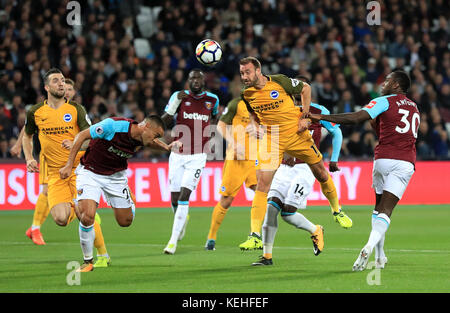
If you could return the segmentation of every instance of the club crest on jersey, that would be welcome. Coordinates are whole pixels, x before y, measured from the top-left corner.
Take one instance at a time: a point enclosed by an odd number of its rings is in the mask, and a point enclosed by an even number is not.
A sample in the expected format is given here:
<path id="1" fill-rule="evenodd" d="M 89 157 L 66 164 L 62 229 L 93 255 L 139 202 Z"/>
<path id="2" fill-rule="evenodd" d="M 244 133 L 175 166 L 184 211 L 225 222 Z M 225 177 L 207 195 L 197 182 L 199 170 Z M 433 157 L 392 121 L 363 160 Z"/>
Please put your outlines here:
<path id="1" fill-rule="evenodd" d="M 83 193 L 83 189 L 78 189 L 77 192 L 78 195 L 81 195 Z"/>
<path id="2" fill-rule="evenodd" d="M 274 90 L 270 92 L 270 96 L 272 99 L 276 99 L 280 96 L 279 95 L 278 91 Z"/>
<path id="3" fill-rule="evenodd" d="M 212 106 L 212 103 L 208 101 L 205 102 L 205 107 L 209 110 L 211 110 Z"/>
<path id="4" fill-rule="evenodd" d="M 69 113 L 65 114 L 64 113 L 63 120 L 66 122 L 70 122 L 72 119 L 72 115 Z"/>
<path id="5" fill-rule="evenodd" d="M 221 189 L 222 192 L 225 192 L 226 189 L 225 186 L 222 186 Z"/>

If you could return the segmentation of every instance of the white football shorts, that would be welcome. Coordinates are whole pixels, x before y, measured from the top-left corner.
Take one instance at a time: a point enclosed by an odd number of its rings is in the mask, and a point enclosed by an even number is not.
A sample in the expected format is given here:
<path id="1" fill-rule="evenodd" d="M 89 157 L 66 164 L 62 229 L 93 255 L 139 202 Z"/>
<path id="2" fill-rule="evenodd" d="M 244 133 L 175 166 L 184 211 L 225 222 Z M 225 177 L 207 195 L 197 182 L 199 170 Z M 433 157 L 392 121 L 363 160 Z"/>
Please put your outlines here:
<path id="1" fill-rule="evenodd" d="M 169 186 L 170 192 L 179 192 L 182 187 L 186 188 L 192 191 L 196 189 L 204 168 L 206 164 L 207 157 L 207 153 L 191 154 L 185 155 L 173 152 L 171 152 L 169 158 Z"/>
<path id="2" fill-rule="evenodd" d="M 77 194 L 77 201 L 86 199 L 93 200 L 99 203 L 102 192 L 104 193 L 105 199 L 110 206 L 114 208 L 127 208 L 134 207 L 131 197 L 129 188 L 128 186 L 127 171 L 125 170 L 109 175 L 100 175 L 86 169 L 83 165 L 79 164 L 75 172 L 76 176 Z"/>
<path id="3" fill-rule="evenodd" d="M 305 209 L 307 204 L 307 198 L 313 187 L 315 178 L 309 167 L 305 162 L 291 167 L 282 163 L 277 170 L 272 181 L 270 189 L 268 194 L 268 198 L 273 197 L 280 199 L 284 204 L 292 206 L 298 209 Z"/>
<path id="4" fill-rule="evenodd" d="M 400 199 L 401 199 L 412 176 L 414 172 L 414 165 L 409 162 L 401 160 L 387 159 L 378 159 L 374 161 L 373 168 L 373 182 L 372 186 L 375 190 L 376 194 L 382 194 L 384 190 L 389 192 L 393 194 Z"/>

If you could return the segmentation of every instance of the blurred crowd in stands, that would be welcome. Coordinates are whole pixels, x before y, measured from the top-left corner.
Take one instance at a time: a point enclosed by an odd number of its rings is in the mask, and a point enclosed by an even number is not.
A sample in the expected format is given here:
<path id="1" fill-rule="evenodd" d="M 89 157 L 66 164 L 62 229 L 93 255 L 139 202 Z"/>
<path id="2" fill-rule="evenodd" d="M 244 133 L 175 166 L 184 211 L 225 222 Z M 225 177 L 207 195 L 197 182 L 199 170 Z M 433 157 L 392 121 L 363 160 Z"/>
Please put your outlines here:
<path id="1" fill-rule="evenodd" d="M 325 106 L 333 113 L 351 112 L 359 109 L 380 94 L 380 86 L 387 74 L 396 69 L 402 69 L 409 73 L 413 83 L 408 96 L 419 105 L 421 120 L 417 141 L 418 159 L 449 159 L 450 140 L 450 5 L 448 0 L 379 0 L 381 25 L 367 25 L 367 1 L 353 0 L 249 0 L 243 1 L 215 0 L 148 0 L 79 0 L 81 24 L 74 22 L 72 9 L 67 7 L 68 0 L 0 0 L 0 158 L 11 157 L 9 151 L 24 124 L 28 107 L 45 99 L 42 77 L 52 67 L 59 67 L 65 76 L 74 80 L 77 93 L 74 100 L 84 105 L 93 123 L 112 116 L 121 116 L 141 120 L 148 114 L 162 114 L 172 92 L 186 88 L 187 75 L 191 69 L 200 67 L 205 71 L 208 90 L 219 95 L 221 111 L 232 98 L 239 96 L 241 88 L 238 63 L 240 58 L 250 55 L 259 57 L 265 74 L 281 73 L 291 77 L 302 75 L 311 78 L 314 101 Z M 371 159 L 377 139 L 369 123 L 353 127 L 342 126 L 344 137 L 341 159 Z M 202 67 L 193 55 L 196 44 L 207 37 L 219 42 L 224 50 L 222 61 L 213 68 Z M 331 142 L 329 136 L 324 136 L 322 147 L 325 157 L 330 156 Z M 150 151 L 145 149 L 139 156 L 148 158 Z"/>

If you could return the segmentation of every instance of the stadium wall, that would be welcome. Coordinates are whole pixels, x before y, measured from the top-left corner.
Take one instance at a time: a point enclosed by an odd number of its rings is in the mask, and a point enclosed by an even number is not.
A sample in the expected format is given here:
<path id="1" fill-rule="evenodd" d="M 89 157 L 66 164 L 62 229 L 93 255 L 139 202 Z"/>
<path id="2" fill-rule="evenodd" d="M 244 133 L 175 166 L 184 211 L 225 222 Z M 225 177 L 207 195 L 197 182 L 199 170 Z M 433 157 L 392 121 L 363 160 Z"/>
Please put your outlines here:
<path id="1" fill-rule="evenodd" d="M 400 204 L 450 204 L 450 161 L 425 161 L 416 163 L 416 170 Z M 168 162 L 152 163 L 137 161 L 130 161 L 128 172 L 129 186 L 136 196 L 137 202 L 137 207 L 170 207 L 170 192 L 168 188 Z M 28 210 L 33 209 L 39 193 L 38 174 L 27 173 L 25 163 L 0 163 L 0 210 Z M 372 205 L 374 201 L 374 194 L 371 184 L 372 162 L 339 162 L 341 171 L 332 174 L 342 205 Z M 223 162 L 207 162 L 197 189 L 191 196 L 191 206 L 206 206 L 213 207 L 220 198 L 219 190 L 221 182 Z M 247 189 L 241 189 L 232 206 L 250 206 L 254 191 Z M 321 193 L 319 185 L 316 181 L 307 205 L 327 205 L 327 202 Z M 106 207 L 105 199 L 101 199 L 100 207 Z"/>

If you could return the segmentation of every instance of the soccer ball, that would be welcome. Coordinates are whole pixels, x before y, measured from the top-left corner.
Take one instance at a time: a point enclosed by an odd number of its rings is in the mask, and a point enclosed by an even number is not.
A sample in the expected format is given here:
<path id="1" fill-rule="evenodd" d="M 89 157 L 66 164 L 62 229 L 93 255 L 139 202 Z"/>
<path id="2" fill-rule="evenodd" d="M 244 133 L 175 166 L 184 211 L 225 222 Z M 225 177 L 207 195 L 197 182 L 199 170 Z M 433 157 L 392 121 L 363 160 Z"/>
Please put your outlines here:
<path id="1" fill-rule="evenodd" d="M 195 51 L 197 60 L 201 63 L 207 66 L 212 66 L 219 62 L 222 56 L 222 49 L 219 44 L 215 41 L 210 39 L 205 39 L 198 44 Z"/>

